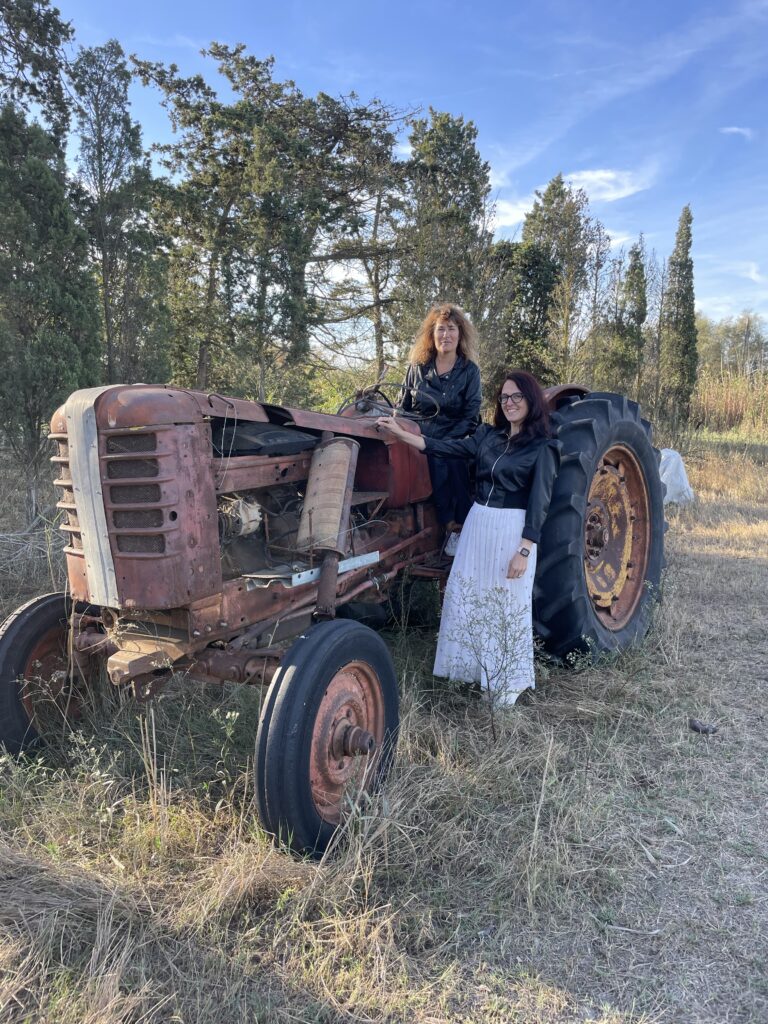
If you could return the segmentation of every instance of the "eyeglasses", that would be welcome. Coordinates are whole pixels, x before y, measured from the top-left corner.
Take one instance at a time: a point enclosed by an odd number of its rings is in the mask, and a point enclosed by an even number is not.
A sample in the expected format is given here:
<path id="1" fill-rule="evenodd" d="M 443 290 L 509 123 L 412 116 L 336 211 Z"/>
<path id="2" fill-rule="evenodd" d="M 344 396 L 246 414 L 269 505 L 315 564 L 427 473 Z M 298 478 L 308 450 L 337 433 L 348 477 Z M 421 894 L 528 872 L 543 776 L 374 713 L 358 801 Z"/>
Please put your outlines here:
<path id="1" fill-rule="evenodd" d="M 499 397 L 499 404 L 503 406 L 506 404 L 511 403 L 514 405 L 519 405 L 524 399 L 523 393 L 519 392 L 507 394 L 502 393 Z"/>

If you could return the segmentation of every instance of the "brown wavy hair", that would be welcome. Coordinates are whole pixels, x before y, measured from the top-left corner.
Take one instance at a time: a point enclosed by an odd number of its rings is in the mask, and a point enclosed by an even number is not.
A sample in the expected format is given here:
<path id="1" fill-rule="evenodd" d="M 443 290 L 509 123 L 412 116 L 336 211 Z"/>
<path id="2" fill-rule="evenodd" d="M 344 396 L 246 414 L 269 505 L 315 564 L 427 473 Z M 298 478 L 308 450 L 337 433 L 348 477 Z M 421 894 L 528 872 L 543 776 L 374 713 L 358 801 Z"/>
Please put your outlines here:
<path id="1" fill-rule="evenodd" d="M 528 403 L 528 413 L 516 438 L 517 443 L 540 437 L 551 437 L 552 433 L 546 401 L 541 385 L 535 377 L 527 371 L 520 369 L 513 369 L 505 372 L 496 390 L 495 407 L 493 422 L 494 426 L 500 429 L 508 429 L 509 423 L 499 402 L 504 384 L 508 381 L 513 381 Z"/>
<path id="2" fill-rule="evenodd" d="M 437 352 L 434 340 L 434 329 L 439 322 L 450 321 L 459 326 L 459 337 L 457 353 L 469 361 L 477 363 L 477 332 L 462 309 L 457 305 L 450 303 L 439 303 L 432 306 L 420 327 L 409 355 L 410 364 L 425 364 L 436 357 Z"/>

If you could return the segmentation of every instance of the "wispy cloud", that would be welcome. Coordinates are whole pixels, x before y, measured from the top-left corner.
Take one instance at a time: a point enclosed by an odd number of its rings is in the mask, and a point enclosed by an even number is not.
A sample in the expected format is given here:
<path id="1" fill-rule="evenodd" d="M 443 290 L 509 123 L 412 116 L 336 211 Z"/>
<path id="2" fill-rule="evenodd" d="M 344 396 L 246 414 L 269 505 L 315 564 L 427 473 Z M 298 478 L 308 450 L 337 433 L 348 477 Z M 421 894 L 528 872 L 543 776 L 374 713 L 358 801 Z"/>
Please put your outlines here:
<path id="1" fill-rule="evenodd" d="M 510 183 L 510 175 L 508 170 L 502 167 L 496 166 L 491 161 L 489 180 L 492 189 L 506 188 Z"/>
<path id="2" fill-rule="evenodd" d="M 513 200 L 503 199 L 497 199 L 495 209 L 495 223 L 496 229 L 517 227 L 522 222 L 532 207 L 536 196 L 531 195 Z"/>
<path id="3" fill-rule="evenodd" d="M 733 37 L 742 41 L 756 22 L 763 22 L 768 6 L 765 0 L 754 0 L 737 6 L 734 10 L 694 20 L 676 31 L 657 37 L 650 43 L 640 48 L 617 68 L 610 64 L 598 71 L 591 72 L 594 80 L 562 97 L 559 106 L 538 117 L 536 130 L 520 136 L 504 155 L 504 165 L 513 171 L 529 163 L 589 115 L 627 96 L 639 93 L 675 76 L 695 58 Z M 764 46 L 758 54 L 750 54 L 744 61 L 748 66 L 743 69 L 743 77 L 747 80 L 762 72 L 764 65 Z M 762 38 L 754 32 L 750 37 Z"/>
<path id="4" fill-rule="evenodd" d="M 739 277 L 757 284 L 762 284 L 766 282 L 766 276 L 760 272 L 759 264 L 755 261 L 744 260 L 746 261 L 733 261 L 723 265 L 723 269 L 729 271 Z"/>
<path id="5" fill-rule="evenodd" d="M 630 241 L 634 240 L 634 236 L 627 233 L 606 229 L 610 239 L 611 250 L 620 248 Z"/>
<path id="6" fill-rule="evenodd" d="M 648 189 L 654 182 L 656 174 L 655 168 L 648 168 L 637 171 L 613 169 L 596 169 L 579 171 L 566 175 L 575 188 L 583 189 L 591 200 L 597 202 L 613 202 Z"/>
<path id="7" fill-rule="evenodd" d="M 755 136 L 753 129 L 747 127 L 731 126 L 726 126 L 719 129 L 720 133 L 727 135 L 735 135 L 740 136 L 749 141 L 753 140 Z"/>
<path id="8" fill-rule="evenodd" d="M 710 294 L 705 292 L 696 296 L 696 309 L 705 315 L 715 319 L 722 319 L 726 317 L 738 315 L 739 307 L 738 301 L 734 301 L 733 295 Z"/>

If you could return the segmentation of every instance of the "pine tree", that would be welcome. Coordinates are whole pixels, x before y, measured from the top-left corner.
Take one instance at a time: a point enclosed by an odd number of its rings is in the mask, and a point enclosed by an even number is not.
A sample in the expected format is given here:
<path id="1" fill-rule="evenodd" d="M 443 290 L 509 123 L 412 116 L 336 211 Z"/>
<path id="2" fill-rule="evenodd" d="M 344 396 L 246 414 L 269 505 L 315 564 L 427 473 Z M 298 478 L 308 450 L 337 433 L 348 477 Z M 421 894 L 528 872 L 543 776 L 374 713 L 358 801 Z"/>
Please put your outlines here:
<path id="1" fill-rule="evenodd" d="M 557 266 L 543 248 L 532 242 L 511 242 L 503 240 L 492 246 L 490 261 L 494 277 L 491 300 L 483 322 L 481 332 L 484 378 L 487 390 L 495 384 L 502 369 L 517 365 L 528 370 L 544 383 L 553 383 L 556 378 L 550 360 L 549 337 L 549 323 L 554 290 L 557 283 Z"/>
<path id="2" fill-rule="evenodd" d="M 693 218 L 690 208 L 687 204 L 680 214 L 673 252 L 669 259 L 667 295 L 661 325 L 660 365 L 661 369 L 661 394 L 666 413 L 675 418 L 688 418 L 691 397 L 695 383 L 698 360 L 693 272 L 691 227 Z"/>
<path id="3" fill-rule="evenodd" d="M 26 111 L 31 103 L 40 110 L 51 128 L 58 144 L 62 144 L 69 118 L 69 106 L 64 79 L 66 63 L 63 47 L 73 36 L 70 24 L 62 21 L 59 10 L 51 6 L 49 0 L 3 0 L 0 4 L 0 104 L 7 101 Z"/>
<path id="4" fill-rule="evenodd" d="M 277 82 L 272 77 L 273 61 L 249 57 L 242 46 L 211 45 L 209 51 L 234 94 L 229 101 L 219 98 L 200 76 L 182 79 L 175 67 L 141 62 L 137 65 L 141 80 L 162 90 L 178 140 L 160 148 L 175 181 L 163 201 L 163 220 L 174 240 L 170 250 L 174 328 L 174 377 L 181 382 L 263 396 L 268 376 L 286 378 L 278 367 L 308 359 L 313 328 L 334 321 L 337 311 L 326 303 L 321 282 L 324 266 L 359 256 L 359 246 L 349 242 L 360 216 L 358 204 L 368 171 L 357 156 L 363 143 L 388 116 L 377 103 L 361 104 L 354 98 L 306 97 L 291 81 Z"/>
<path id="5" fill-rule="evenodd" d="M 583 190 L 573 188 L 565 182 L 562 174 L 558 174 L 537 197 L 533 207 L 526 216 L 523 227 L 522 240 L 538 245 L 557 266 L 558 278 L 554 289 L 550 314 L 551 360 L 558 375 L 567 378 L 572 369 L 573 356 L 579 344 L 580 313 L 588 282 L 590 247 L 594 239 L 594 224 L 589 215 L 588 199 Z"/>
<path id="6" fill-rule="evenodd" d="M 27 481 L 30 517 L 36 513 L 36 483 L 45 454 L 42 442 L 51 413 L 73 390 L 98 381 L 100 373 L 97 333 L 98 318 L 96 293 L 87 267 L 87 245 L 85 233 L 77 226 L 68 195 L 64 161 L 55 139 L 37 125 L 27 124 L 22 113 L 9 105 L 0 111 L 0 365 L 0 420 L 3 424 L 4 437 Z"/>
<path id="7" fill-rule="evenodd" d="M 642 236 L 629 250 L 629 263 L 622 287 L 624 339 L 622 368 L 627 389 L 631 388 L 635 396 L 638 397 L 642 370 L 644 342 L 643 328 L 648 314 L 647 283 L 645 269 L 645 256 Z"/>
<path id="8" fill-rule="evenodd" d="M 397 328 L 402 346 L 407 347 L 430 305 L 437 301 L 455 302 L 467 310 L 476 322 L 480 319 L 482 304 L 478 286 L 492 243 L 489 221 L 490 168 L 476 149 L 477 129 L 471 121 L 430 109 L 429 119 L 414 120 L 410 137 L 412 153 L 409 165 L 404 221 L 400 236 L 404 252 L 400 267 L 400 283 L 397 293 L 398 304 Z"/>
<path id="9" fill-rule="evenodd" d="M 151 222 L 152 182 L 148 160 L 142 149 L 140 126 L 131 120 L 128 93 L 131 78 L 122 49 L 115 39 L 101 46 L 81 51 L 71 70 L 77 95 L 76 112 L 80 141 L 79 165 L 84 192 L 84 220 L 89 232 L 101 296 L 105 359 L 105 378 L 108 383 L 166 379 L 168 372 L 166 353 L 167 318 L 163 296 L 166 287 L 163 251 Z"/>
<path id="10" fill-rule="evenodd" d="M 593 380 L 597 387 L 638 396 L 645 340 L 643 330 L 648 311 L 647 292 L 643 243 L 642 238 L 629 249 L 628 260 L 623 255 L 613 260 L 608 307 L 595 335 L 595 350 L 593 358 Z"/>

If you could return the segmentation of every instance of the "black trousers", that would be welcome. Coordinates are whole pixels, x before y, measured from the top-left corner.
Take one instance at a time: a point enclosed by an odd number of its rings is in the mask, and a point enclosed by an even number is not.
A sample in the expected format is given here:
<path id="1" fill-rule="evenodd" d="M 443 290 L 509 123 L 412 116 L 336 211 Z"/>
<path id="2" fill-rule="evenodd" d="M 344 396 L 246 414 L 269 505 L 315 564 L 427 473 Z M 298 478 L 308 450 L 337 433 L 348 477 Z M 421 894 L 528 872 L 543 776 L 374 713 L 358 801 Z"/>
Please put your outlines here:
<path id="1" fill-rule="evenodd" d="M 440 458 L 427 455 L 433 491 L 433 498 L 440 524 L 446 525 L 451 520 L 463 525 L 472 503 L 468 462 L 462 459 Z"/>

